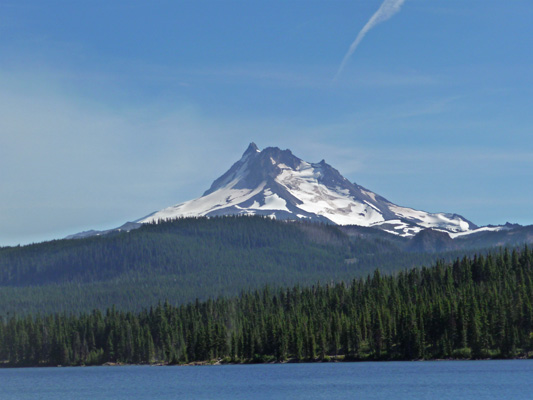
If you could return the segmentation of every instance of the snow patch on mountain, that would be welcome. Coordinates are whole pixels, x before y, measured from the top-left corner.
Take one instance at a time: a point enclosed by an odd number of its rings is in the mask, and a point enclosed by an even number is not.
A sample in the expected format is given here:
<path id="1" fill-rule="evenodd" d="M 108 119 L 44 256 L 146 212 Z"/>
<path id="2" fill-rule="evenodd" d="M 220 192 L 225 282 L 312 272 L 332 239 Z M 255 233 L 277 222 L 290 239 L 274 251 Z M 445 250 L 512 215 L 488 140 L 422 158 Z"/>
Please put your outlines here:
<path id="1" fill-rule="evenodd" d="M 509 230 L 511 229 L 504 226 L 485 226 L 487 227 L 482 227 L 475 229 L 467 231 L 457 232 L 447 232 L 452 239 L 462 236 L 483 232 L 498 232 L 504 230 Z"/>
<path id="2" fill-rule="evenodd" d="M 464 232 L 470 230 L 470 223 L 465 220 L 461 217 L 455 214 L 433 213 L 429 213 L 391 204 L 389 208 L 392 212 L 403 219 L 415 222 L 416 224 L 425 228 L 440 228 L 452 232 Z"/>
<path id="3" fill-rule="evenodd" d="M 269 189 L 263 191 L 264 195 L 264 204 L 260 205 L 257 200 L 247 209 L 252 210 L 280 210 L 290 212 L 290 211 L 286 206 L 287 204 L 285 200 L 280 197 L 276 194 L 272 193 Z"/>
<path id="4" fill-rule="evenodd" d="M 283 164 L 278 165 L 282 172 L 276 177 L 276 181 L 285 187 L 290 194 L 302 202 L 297 207 L 311 214 L 322 216 L 337 224 L 343 225 L 350 224 L 368 226 L 376 222 L 382 221 L 383 217 L 369 206 L 353 200 L 348 189 L 343 189 L 337 185 L 334 189 L 326 186 L 327 185 L 320 184 L 319 180 L 322 176 L 322 166 L 318 164 L 311 164 L 302 160 L 297 168 L 293 169 Z"/>
<path id="5" fill-rule="evenodd" d="M 213 212 L 227 207 L 236 206 L 248 200 L 258 194 L 263 190 L 265 183 L 254 189 L 234 189 L 234 187 L 240 180 L 235 179 L 228 184 L 226 188 L 218 190 L 205 196 L 195 199 L 170 207 L 166 208 L 147 217 L 138 222 L 145 223 L 181 217 L 190 217 L 205 216 Z"/>
<path id="6" fill-rule="evenodd" d="M 372 225 L 372 226 L 380 229 L 392 234 L 399 236 L 409 237 L 414 236 L 418 233 L 425 228 L 417 225 L 413 225 L 412 223 L 408 223 L 399 219 L 389 220 L 380 222 Z"/>

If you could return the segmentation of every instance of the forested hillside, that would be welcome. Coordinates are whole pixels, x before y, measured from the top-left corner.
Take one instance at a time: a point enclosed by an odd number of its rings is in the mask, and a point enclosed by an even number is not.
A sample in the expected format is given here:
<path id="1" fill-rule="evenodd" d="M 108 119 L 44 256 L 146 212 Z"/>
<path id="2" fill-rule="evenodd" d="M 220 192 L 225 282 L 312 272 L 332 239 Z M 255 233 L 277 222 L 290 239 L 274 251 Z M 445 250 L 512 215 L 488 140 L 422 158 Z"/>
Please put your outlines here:
<path id="1" fill-rule="evenodd" d="M 138 363 L 180 363 L 218 359 L 228 362 L 254 362 L 294 360 L 307 361 L 334 359 L 355 360 L 399 360 L 449 358 L 528 357 L 533 350 L 533 253 L 526 248 L 522 252 L 506 250 L 496 254 L 461 259 L 451 263 L 438 263 L 432 268 L 411 269 L 392 276 L 382 275 L 378 270 L 364 279 L 354 279 L 350 284 L 320 285 L 282 289 L 265 288 L 261 290 L 246 292 L 235 298 L 212 300 L 174 307 L 167 303 L 136 313 L 117 311 L 114 307 L 103 313 L 98 310 L 77 316 L 62 314 L 45 316 L 11 317 L 0 321 L 0 360 L 7 366 L 100 364 L 107 362 Z"/>
<path id="2" fill-rule="evenodd" d="M 259 288 L 267 284 L 275 287 L 299 284 L 304 286 L 322 282 L 337 282 L 363 276 L 378 267 L 383 272 L 391 272 L 414 266 L 429 265 L 439 259 L 450 260 L 465 252 L 432 254 L 414 253 L 405 250 L 406 239 L 368 228 L 346 227 L 300 222 L 284 222 L 261 217 L 222 217 L 218 218 L 191 218 L 144 225 L 138 230 L 82 239 L 53 241 L 28 246 L 0 248 L 0 314 L 62 311 L 75 312 L 106 308 L 115 303 L 117 309 L 136 311 L 166 299 L 175 305 L 194 300 L 237 295 L 243 290 Z"/>

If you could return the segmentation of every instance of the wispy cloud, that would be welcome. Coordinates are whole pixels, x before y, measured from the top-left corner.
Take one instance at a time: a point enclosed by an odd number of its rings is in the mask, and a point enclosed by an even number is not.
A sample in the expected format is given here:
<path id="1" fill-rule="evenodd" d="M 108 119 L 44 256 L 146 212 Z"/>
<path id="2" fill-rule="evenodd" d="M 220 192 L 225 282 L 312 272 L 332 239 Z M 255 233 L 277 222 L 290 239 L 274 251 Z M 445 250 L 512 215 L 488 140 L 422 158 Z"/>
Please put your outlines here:
<path id="1" fill-rule="evenodd" d="M 349 59 L 368 32 L 378 24 L 387 20 L 400 11 L 401 7 L 406 0 L 385 0 L 380 7 L 361 30 L 345 55 L 334 79 L 335 80 L 339 77 Z"/>

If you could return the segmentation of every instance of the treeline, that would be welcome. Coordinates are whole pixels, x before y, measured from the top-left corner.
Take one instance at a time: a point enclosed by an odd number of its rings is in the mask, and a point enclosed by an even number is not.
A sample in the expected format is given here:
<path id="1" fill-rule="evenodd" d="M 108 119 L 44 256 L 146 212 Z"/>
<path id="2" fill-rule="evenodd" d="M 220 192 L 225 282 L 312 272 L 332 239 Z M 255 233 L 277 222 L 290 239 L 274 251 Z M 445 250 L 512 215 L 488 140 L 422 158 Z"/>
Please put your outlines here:
<path id="1" fill-rule="evenodd" d="M 292 360 L 308 361 L 334 359 L 355 360 L 402 360 L 448 358 L 500 358 L 528 356 L 533 349 L 533 253 L 527 247 L 520 251 L 505 250 L 495 254 L 459 259 L 452 263 L 437 263 L 434 267 L 408 270 L 392 276 L 382 275 L 378 270 L 364 279 L 354 279 L 351 284 L 317 285 L 308 288 L 270 289 L 243 293 L 237 298 L 200 301 L 177 307 L 165 303 L 138 313 L 118 311 L 113 307 L 104 313 L 97 310 L 86 314 L 12 317 L 0 320 L 0 359 L 5 366 L 82 365 L 102 364 L 108 362 L 133 363 L 183 363 L 218 359 L 228 362 L 256 362 Z"/>
<path id="2" fill-rule="evenodd" d="M 0 315 L 14 313 L 88 312 L 95 308 L 104 310 L 114 303 L 119 310 L 139 311 L 165 299 L 175 305 L 212 297 L 238 295 L 241 290 L 261 288 L 266 285 L 287 287 L 297 284 L 304 286 L 320 281 L 341 281 L 363 276 L 378 267 L 384 273 L 421 265 L 431 265 L 437 258 L 444 257 L 451 261 L 457 254 L 418 254 L 401 251 L 400 244 L 408 240 L 368 228 L 356 228 L 362 232 L 356 236 L 350 236 L 337 226 L 300 222 L 283 222 L 261 217 L 221 217 L 217 218 L 190 218 L 145 225 L 133 231 L 83 239 L 54 241 L 20 247 L 0 248 Z"/>

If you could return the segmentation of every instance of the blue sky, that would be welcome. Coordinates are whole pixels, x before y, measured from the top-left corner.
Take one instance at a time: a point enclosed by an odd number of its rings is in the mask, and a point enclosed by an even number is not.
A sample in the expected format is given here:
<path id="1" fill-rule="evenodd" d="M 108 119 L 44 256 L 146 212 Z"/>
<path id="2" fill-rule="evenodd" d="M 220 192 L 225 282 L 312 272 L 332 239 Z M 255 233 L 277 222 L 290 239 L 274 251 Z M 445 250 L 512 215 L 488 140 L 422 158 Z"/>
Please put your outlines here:
<path id="1" fill-rule="evenodd" d="M 197 197 L 242 154 L 251 140 L 261 148 L 269 146 L 288 148 L 307 161 L 325 160 L 350 179 L 398 204 L 434 212 L 456 212 L 480 225 L 513 222 L 533 225 L 533 3 L 529 0 L 406 0 L 400 11 L 368 32 L 336 80 L 335 75 L 351 43 L 383 1 L 152 1 L 1 1 L 0 11 L 0 245 L 15 245 L 57 238 L 84 230 L 111 228 L 167 206 Z"/>

